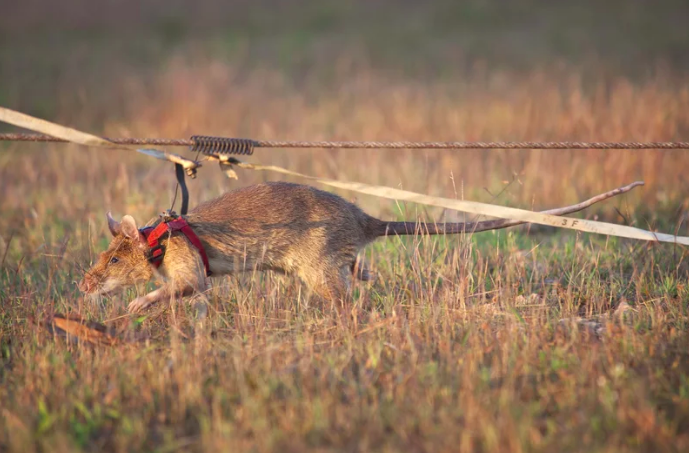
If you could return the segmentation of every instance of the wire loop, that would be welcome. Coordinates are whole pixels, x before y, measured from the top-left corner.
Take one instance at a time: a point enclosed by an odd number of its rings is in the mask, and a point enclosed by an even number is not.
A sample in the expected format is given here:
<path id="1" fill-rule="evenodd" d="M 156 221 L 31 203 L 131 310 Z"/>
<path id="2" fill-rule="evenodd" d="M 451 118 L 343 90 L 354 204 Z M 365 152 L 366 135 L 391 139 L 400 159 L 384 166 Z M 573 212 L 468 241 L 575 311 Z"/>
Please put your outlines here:
<path id="1" fill-rule="evenodd" d="M 194 135 L 191 138 L 193 144 L 190 149 L 205 154 L 228 154 L 249 155 L 253 154 L 254 148 L 256 144 L 253 140 L 247 139 Z"/>

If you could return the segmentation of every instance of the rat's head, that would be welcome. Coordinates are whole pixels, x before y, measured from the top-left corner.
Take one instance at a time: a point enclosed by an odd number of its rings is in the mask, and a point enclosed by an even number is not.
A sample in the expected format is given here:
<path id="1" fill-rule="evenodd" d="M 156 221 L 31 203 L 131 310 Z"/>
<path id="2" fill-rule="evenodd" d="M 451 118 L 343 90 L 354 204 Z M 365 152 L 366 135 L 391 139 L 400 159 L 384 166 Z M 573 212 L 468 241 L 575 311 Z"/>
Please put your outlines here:
<path id="1" fill-rule="evenodd" d="M 99 255 L 98 260 L 86 274 L 79 284 L 79 290 L 88 295 L 107 294 L 124 287 L 131 286 L 139 282 L 148 280 L 154 275 L 146 256 L 148 246 L 146 240 L 137 228 L 135 220 L 130 215 L 125 215 L 121 222 L 114 221 L 109 211 L 107 215 L 109 229 L 113 238 L 107 250 Z"/>

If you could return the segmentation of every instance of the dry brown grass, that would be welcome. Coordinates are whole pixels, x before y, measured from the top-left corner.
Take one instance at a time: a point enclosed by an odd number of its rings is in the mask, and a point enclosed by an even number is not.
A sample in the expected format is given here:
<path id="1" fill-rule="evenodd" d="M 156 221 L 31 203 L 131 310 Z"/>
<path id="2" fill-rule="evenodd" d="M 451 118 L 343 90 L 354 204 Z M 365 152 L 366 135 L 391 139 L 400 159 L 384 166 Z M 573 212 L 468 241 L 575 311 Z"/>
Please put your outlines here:
<path id="1" fill-rule="evenodd" d="M 466 237 L 390 239 L 378 242 L 366 252 L 379 276 L 371 285 L 357 284 L 350 315 L 308 303 L 294 279 L 270 275 L 245 275 L 217 281 L 209 295 L 211 305 L 205 327 L 195 325 L 192 310 L 186 305 L 158 307 L 142 318 L 122 316 L 131 293 L 93 304 L 81 301 L 74 281 L 107 241 L 105 211 L 131 214 L 143 222 L 170 205 L 174 180 L 172 169 L 142 156 L 59 145 L 10 144 L 0 151 L 0 450 L 15 451 L 486 451 L 683 451 L 689 448 L 688 268 L 684 249 L 564 233 L 545 235 L 522 229 Z M 73 66 L 35 92 L 13 90 L 6 105 L 49 114 L 50 119 L 104 135 L 177 137 L 211 134 L 268 139 L 551 140 L 686 140 L 689 130 L 689 80 L 668 71 L 635 83 L 620 76 L 592 80 L 566 67 L 517 73 L 476 68 L 460 76 L 417 81 L 383 71 L 352 54 L 318 55 L 307 70 L 286 75 L 267 65 L 246 66 L 182 51 L 159 67 L 136 70 L 125 64 L 82 74 Z M 395 186 L 431 194 L 539 208 L 570 203 L 640 178 L 646 187 L 590 211 L 615 222 L 656 225 L 685 234 L 686 151 L 301 151 L 259 150 L 251 160 L 281 165 L 309 174 Z M 110 348 L 66 343 L 49 335 L 39 321 L 54 311 L 79 313 L 149 340 Z M 209 165 L 191 185 L 192 203 L 269 176 L 241 172 L 239 182 L 230 182 Z M 440 212 L 367 198 L 356 200 L 368 211 L 383 217 L 440 219 Z M 0 74 L 11 75 L 10 86 L 21 86 L 21 64 L 13 60 Z M 612 314 L 625 298 L 634 310 Z M 50 105 L 39 102 L 48 91 Z M 581 316 L 594 324 L 572 321 Z"/>

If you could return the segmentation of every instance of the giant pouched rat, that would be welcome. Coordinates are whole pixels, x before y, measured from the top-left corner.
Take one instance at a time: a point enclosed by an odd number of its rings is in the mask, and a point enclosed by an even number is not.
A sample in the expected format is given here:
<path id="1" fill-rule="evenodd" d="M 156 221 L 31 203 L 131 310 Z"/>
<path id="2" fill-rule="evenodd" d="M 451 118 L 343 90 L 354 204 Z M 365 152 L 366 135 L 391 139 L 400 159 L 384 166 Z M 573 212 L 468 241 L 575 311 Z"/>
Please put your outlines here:
<path id="1" fill-rule="evenodd" d="M 214 277 L 249 270 L 270 270 L 298 276 L 312 291 L 330 301 L 342 301 L 346 296 L 352 275 L 363 280 L 370 278 L 366 267 L 357 265 L 357 256 L 360 250 L 378 237 L 390 235 L 470 233 L 513 226 L 524 222 L 505 220 L 496 220 L 472 223 L 421 224 L 414 222 L 393 222 L 380 220 L 365 213 L 360 208 L 338 196 L 309 186 L 280 182 L 254 185 L 235 190 L 199 205 L 184 217 L 199 239 L 208 258 L 209 270 Z M 108 212 L 108 225 L 114 239 L 79 284 L 79 288 L 88 295 L 108 294 L 120 288 L 146 281 L 159 274 L 167 281 L 162 287 L 132 301 L 127 309 L 137 311 L 161 300 L 202 292 L 207 288 L 206 271 L 201 255 L 184 234 L 175 232 L 160 238 L 165 250 L 160 267 L 155 270 L 148 260 L 149 245 L 131 216 L 126 215 L 117 223 Z M 590 204 L 544 211 L 551 214 L 560 215 L 578 211 Z"/>

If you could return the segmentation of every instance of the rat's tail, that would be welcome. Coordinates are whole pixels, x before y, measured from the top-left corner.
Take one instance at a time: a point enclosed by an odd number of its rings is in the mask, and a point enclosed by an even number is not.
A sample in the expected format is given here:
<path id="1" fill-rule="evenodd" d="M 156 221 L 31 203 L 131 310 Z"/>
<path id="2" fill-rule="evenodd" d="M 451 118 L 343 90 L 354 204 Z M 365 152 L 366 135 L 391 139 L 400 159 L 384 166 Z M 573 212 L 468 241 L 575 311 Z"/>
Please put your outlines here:
<path id="1" fill-rule="evenodd" d="M 409 222 L 391 222 L 379 221 L 374 230 L 376 236 L 399 235 L 429 235 L 452 234 L 471 233 L 483 231 L 499 229 L 518 225 L 527 222 L 508 220 L 490 220 L 492 221 L 453 223 L 442 223 L 436 224 Z"/>
<path id="2" fill-rule="evenodd" d="M 368 217 L 364 225 L 370 238 L 374 238 L 389 235 L 414 235 L 418 234 L 425 235 L 471 233 L 505 228 L 522 224 L 528 222 L 516 220 L 493 220 L 477 222 L 431 224 L 411 222 L 388 222 Z M 542 211 L 545 214 L 560 216 L 580 211 L 596 203 L 629 191 L 635 187 L 643 185 L 642 181 L 638 181 L 596 196 L 575 205 Z"/>

